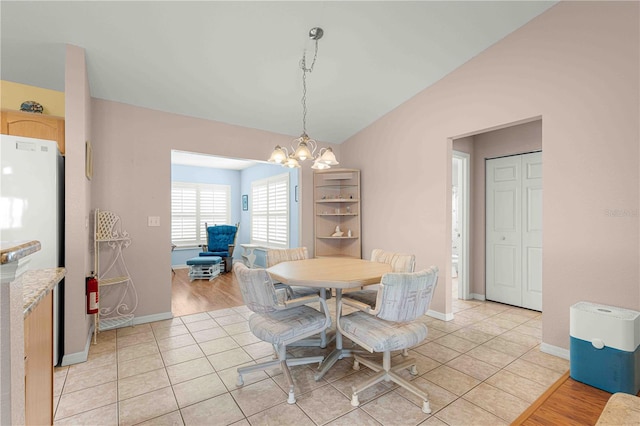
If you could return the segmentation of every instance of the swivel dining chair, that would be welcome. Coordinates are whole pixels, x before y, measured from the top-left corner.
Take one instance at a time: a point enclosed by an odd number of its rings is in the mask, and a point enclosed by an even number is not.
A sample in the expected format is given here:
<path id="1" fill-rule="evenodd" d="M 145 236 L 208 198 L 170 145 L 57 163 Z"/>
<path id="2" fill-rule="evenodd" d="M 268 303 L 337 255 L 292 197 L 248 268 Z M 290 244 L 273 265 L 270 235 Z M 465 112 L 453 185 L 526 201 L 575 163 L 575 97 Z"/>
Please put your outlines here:
<path id="1" fill-rule="evenodd" d="M 307 247 L 297 247 L 299 248 L 279 249 L 269 249 L 266 253 L 266 264 L 268 268 L 283 262 L 288 261 L 304 260 L 309 258 Z M 274 283 L 277 289 L 280 288 L 285 288 L 291 299 L 312 295 L 322 294 L 321 289 L 317 288 L 301 286 L 292 286 L 281 283 Z"/>
<path id="2" fill-rule="evenodd" d="M 438 269 L 432 266 L 429 270 L 412 273 L 388 273 L 383 276 L 380 286 L 379 303 L 376 307 L 375 314 L 364 312 L 359 310 L 341 317 L 342 304 L 349 304 L 348 300 L 343 298 L 338 308 L 337 327 L 343 335 L 370 352 L 383 352 L 382 365 L 357 354 L 354 355 L 354 369 L 358 370 L 361 363 L 378 373 L 353 388 L 351 406 L 359 406 L 358 394 L 376 383 L 383 381 L 392 381 L 423 399 L 422 411 L 427 414 L 431 412 L 428 395 L 415 385 L 401 377 L 396 371 L 409 367 L 412 375 L 418 375 L 414 359 L 408 357 L 395 366 L 391 366 L 391 351 L 404 349 L 416 345 L 426 339 L 428 332 L 427 326 L 421 322 L 414 321 L 428 310 L 437 283 Z"/>
<path id="3" fill-rule="evenodd" d="M 410 254 L 404 254 L 396 253 L 379 249 L 373 249 L 370 261 L 390 264 L 393 272 L 414 272 L 415 264 L 415 256 Z M 379 293 L 379 285 L 370 285 L 360 290 L 352 291 L 343 294 L 343 298 L 347 298 L 353 301 L 356 301 L 369 306 L 369 309 L 376 309 L 376 299 Z M 366 306 L 361 306 L 360 309 L 367 310 Z"/>
<path id="4" fill-rule="evenodd" d="M 307 246 L 298 248 L 280 249 L 269 249 L 266 253 L 266 260 L 267 268 L 286 261 L 294 261 L 307 259 L 309 258 Z M 294 299 L 313 295 L 317 295 L 326 300 L 331 297 L 331 289 L 318 288 L 302 286 L 292 286 L 282 283 L 273 283 L 277 291 L 285 290 L 289 299 Z M 319 346 L 323 348 L 327 346 L 327 336 L 324 330 L 320 336 Z M 303 346 L 307 346 L 309 341 L 300 343 Z"/>
<path id="5" fill-rule="evenodd" d="M 249 328 L 256 337 L 272 344 L 277 355 L 277 359 L 254 365 L 250 365 L 238 368 L 238 386 L 244 385 L 243 374 L 254 371 L 258 371 L 280 366 L 289 386 L 288 398 L 287 403 L 292 404 L 296 403 L 293 380 L 289 368 L 291 366 L 322 362 L 324 356 L 316 356 L 300 358 L 287 358 L 287 345 L 319 333 L 327 329 L 331 324 L 328 308 L 325 300 L 318 296 L 310 296 L 297 299 L 284 301 L 278 300 L 272 280 L 265 269 L 250 269 L 241 262 L 236 262 L 233 267 L 234 274 L 239 284 L 243 299 L 247 307 L 254 312 L 249 319 Z M 318 301 L 323 309 L 323 313 L 305 304 Z"/>

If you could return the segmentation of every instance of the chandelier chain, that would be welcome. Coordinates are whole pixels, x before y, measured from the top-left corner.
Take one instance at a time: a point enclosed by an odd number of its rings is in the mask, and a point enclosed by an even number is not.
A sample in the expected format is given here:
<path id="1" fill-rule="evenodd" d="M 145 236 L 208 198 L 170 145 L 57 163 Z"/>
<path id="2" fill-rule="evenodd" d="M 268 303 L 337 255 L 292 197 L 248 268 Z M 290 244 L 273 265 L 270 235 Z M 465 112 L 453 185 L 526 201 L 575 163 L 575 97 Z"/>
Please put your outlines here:
<path id="1" fill-rule="evenodd" d="M 317 59 L 318 49 L 318 41 L 316 38 L 315 43 L 315 50 L 313 59 L 310 67 L 308 69 L 306 66 L 306 49 L 304 50 L 302 58 L 300 62 L 300 67 L 303 72 L 302 78 L 303 86 L 303 93 L 301 101 L 303 109 L 303 132 L 306 136 L 306 117 L 307 113 L 306 98 L 307 89 L 306 88 L 306 74 L 312 72 Z"/>
<path id="2" fill-rule="evenodd" d="M 314 27 L 309 32 L 309 37 L 315 41 L 313 58 L 309 66 L 307 66 L 307 48 L 305 47 L 299 66 L 302 71 L 302 77 L 303 91 L 301 101 L 303 109 L 302 123 L 303 127 L 303 132 L 301 136 L 293 140 L 295 147 L 292 144 L 290 152 L 287 148 L 276 145 L 268 161 L 272 163 L 280 164 L 285 167 L 294 168 L 299 168 L 301 163 L 310 158 L 313 162 L 312 169 L 317 170 L 323 170 L 328 169 L 339 164 L 331 147 L 323 148 L 319 147 L 316 141 L 308 136 L 306 132 L 306 125 L 307 107 L 306 103 L 307 91 L 306 80 L 307 74 L 313 71 L 317 59 L 318 51 L 318 41 L 323 35 L 323 30 L 319 27 Z"/>

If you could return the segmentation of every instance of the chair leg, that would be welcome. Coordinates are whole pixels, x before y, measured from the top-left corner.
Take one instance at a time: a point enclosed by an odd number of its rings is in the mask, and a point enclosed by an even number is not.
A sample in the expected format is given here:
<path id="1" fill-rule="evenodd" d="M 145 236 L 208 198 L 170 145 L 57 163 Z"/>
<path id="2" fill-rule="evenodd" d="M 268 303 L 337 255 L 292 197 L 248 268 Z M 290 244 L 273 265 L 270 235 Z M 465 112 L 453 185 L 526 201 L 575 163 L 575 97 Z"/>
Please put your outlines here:
<path id="1" fill-rule="evenodd" d="M 378 364 L 373 360 L 367 358 L 356 354 L 354 354 L 354 370 L 358 370 L 359 368 L 359 363 L 363 364 L 367 367 L 375 372 L 378 372 L 384 369 L 382 365 Z M 357 369 L 356 367 L 356 363 L 358 364 Z"/>
<path id="2" fill-rule="evenodd" d="M 352 396 L 351 405 L 356 407 L 359 405 L 358 396 L 359 393 L 376 384 L 386 379 L 387 375 L 387 371 L 381 371 L 376 374 L 372 376 L 367 380 L 357 386 L 352 386 Z"/>
<path id="3" fill-rule="evenodd" d="M 359 401 L 358 394 L 377 383 L 381 381 L 392 381 L 408 390 L 423 400 L 422 411 L 427 414 L 431 413 L 430 404 L 426 393 L 412 383 L 399 376 L 395 371 L 410 367 L 410 372 L 414 375 L 418 373 L 415 364 L 415 359 L 410 358 L 405 360 L 399 364 L 391 367 L 390 360 L 390 352 L 383 352 L 383 366 L 354 354 L 354 368 L 361 363 L 365 365 L 377 373 L 364 382 L 356 386 L 352 387 L 352 392 L 351 405 L 355 407 L 359 406 Z"/>
<path id="4" fill-rule="evenodd" d="M 242 375 L 248 373 L 255 371 L 262 371 L 267 369 L 273 367 L 280 365 L 280 359 L 275 360 L 266 362 L 260 364 L 250 365 L 242 367 L 237 368 L 238 375 L 237 384 L 238 386 L 242 386 L 244 383 Z"/>
<path id="5" fill-rule="evenodd" d="M 427 393 L 422 390 L 396 373 L 395 371 L 401 370 L 410 366 L 410 373 L 413 375 L 417 375 L 417 369 L 415 363 L 415 359 L 410 358 L 393 367 L 392 370 L 388 372 L 389 377 L 392 381 L 408 390 L 423 400 L 422 411 L 427 414 L 431 414 L 430 404 Z"/>
<path id="6" fill-rule="evenodd" d="M 404 379 L 400 376 L 393 372 L 389 372 L 389 378 L 394 382 L 400 386 L 403 387 L 422 399 L 423 401 L 422 411 L 427 414 L 431 413 L 430 405 L 427 394 L 412 383 Z"/>
<path id="7" fill-rule="evenodd" d="M 304 365 L 308 364 L 317 363 L 319 364 L 324 360 L 324 356 L 312 356 L 314 357 L 295 358 L 291 358 L 286 360 L 287 365 L 290 366 Z"/>
<path id="8" fill-rule="evenodd" d="M 281 361 L 281 368 L 286 379 L 288 384 L 289 388 L 287 403 L 290 404 L 295 404 L 296 400 L 294 390 L 294 384 L 289 368 L 288 368 L 286 360 Z"/>
<path id="9" fill-rule="evenodd" d="M 354 354 L 354 369 L 359 369 L 359 363 L 362 363 L 377 373 L 372 376 L 367 380 L 357 386 L 352 386 L 352 393 L 351 406 L 359 406 L 358 393 L 359 393 L 376 384 L 384 380 L 388 381 L 388 369 L 380 369 L 379 366 L 369 360 Z M 383 363 L 386 367 L 389 361 L 385 361 L 385 357 L 390 359 L 390 352 L 385 352 L 383 355 Z"/>
<path id="10" fill-rule="evenodd" d="M 295 404 L 296 400 L 294 390 L 294 382 L 290 371 L 288 366 L 288 362 L 286 358 L 286 346 L 281 344 L 278 348 L 278 352 L 280 363 L 281 369 L 287 381 L 289 387 L 287 403 L 290 404 Z"/>

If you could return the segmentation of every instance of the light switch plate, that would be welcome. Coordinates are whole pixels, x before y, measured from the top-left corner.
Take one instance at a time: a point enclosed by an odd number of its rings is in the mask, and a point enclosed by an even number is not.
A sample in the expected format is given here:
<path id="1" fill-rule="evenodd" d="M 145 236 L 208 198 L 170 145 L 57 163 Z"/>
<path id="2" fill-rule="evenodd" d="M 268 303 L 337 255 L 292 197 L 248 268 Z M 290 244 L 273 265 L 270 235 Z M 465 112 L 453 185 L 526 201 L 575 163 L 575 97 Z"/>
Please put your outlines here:
<path id="1" fill-rule="evenodd" d="M 148 226 L 151 227 L 159 227 L 160 225 L 160 217 L 158 216 L 148 216 Z"/>

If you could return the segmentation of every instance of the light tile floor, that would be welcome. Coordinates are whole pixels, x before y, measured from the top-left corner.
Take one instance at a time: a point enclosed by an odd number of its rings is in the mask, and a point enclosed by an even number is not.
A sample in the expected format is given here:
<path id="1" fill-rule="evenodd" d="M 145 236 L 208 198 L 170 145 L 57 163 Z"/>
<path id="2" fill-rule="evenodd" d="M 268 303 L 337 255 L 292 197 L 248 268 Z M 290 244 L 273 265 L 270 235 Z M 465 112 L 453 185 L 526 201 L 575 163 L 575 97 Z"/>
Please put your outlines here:
<path id="1" fill-rule="evenodd" d="M 409 351 L 417 360 L 419 376 L 404 375 L 429 393 L 433 413 L 429 416 L 421 412 L 419 400 L 409 392 L 391 383 L 381 383 L 360 394 L 360 408 L 350 406 L 351 386 L 370 375 L 371 371 L 363 366 L 360 371 L 353 371 L 351 358 L 342 359 L 317 383 L 313 378 L 314 365 L 292 367 L 297 388 L 297 404 L 287 405 L 286 382 L 279 369 L 247 374 L 243 388 L 236 387 L 236 367 L 272 358 L 272 347 L 252 336 L 248 328 L 249 309 L 243 307 L 207 312 L 100 333 L 97 345 L 91 345 L 88 362 L 55 369 L 54 388 L 55 424 L 92 425 L 128 425 L 139 424 L 168 425 L 287 425 L 471 425 L 508 425 L 569 368 L 569 361 L 540 352 L 541 313 L 489 302 L 455 300 L 454 304 L 455 320 L 445 322 L 425 316 L 422 320 L 429 326 L 429 336 L 423 344 Z M 318 348 L 291 348 L 290 353 L 300 356 L 324 351 Z"/>

